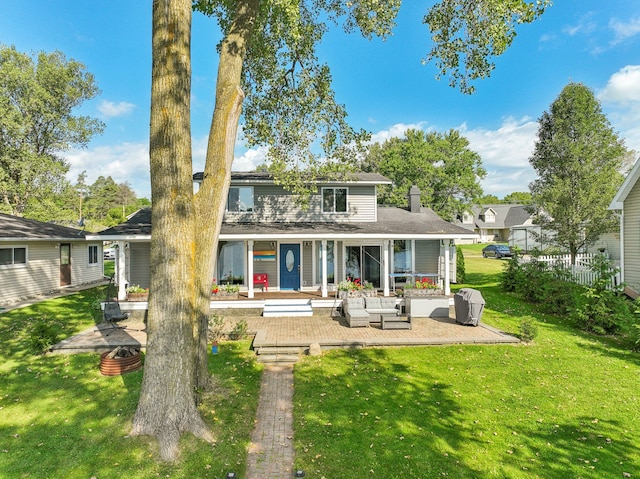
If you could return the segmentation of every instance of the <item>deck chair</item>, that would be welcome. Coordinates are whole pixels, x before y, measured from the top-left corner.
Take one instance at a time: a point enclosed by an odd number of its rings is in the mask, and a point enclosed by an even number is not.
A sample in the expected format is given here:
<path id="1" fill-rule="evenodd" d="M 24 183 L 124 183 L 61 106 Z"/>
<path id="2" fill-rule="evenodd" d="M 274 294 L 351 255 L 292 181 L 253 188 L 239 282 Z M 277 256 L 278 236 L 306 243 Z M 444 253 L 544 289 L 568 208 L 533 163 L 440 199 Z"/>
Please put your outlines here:
<path id="1" fill-rule="evenodd" d="M 103 321 L 108 323 L 108 327 L 97 330 L 102 332 L 108 330 L 126 329 L 128 326 L 120 326 L 116 324 L 116 321 L 120 321 L 128 318 L 130 313 L 123 312 L 121 309 L 118 301 L 112 301 L 111 288 L 113 281 L 113 275 L 111 275 L 108 286 L 106 296 L 106 300 L 103 311 Z M 111 331 L 104 335 L 109 335 Z"/>

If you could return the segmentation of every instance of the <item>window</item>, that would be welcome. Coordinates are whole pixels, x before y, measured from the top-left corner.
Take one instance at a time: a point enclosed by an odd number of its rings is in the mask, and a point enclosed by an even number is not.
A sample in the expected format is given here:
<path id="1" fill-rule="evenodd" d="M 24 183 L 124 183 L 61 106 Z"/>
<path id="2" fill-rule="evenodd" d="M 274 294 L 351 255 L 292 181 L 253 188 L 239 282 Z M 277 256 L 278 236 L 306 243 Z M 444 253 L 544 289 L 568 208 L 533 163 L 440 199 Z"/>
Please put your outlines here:
<path id="1" fill-rule="evenodd" d="M 403 273 L 412 271 L 412 240 L 394 240 L 393 245 L 393 261 L 394 267 L 393 273 Z"/>
<path id="2" fill-rule="evenodd" d="M 335 258 L 334 249 L 335 241 L 329 240 L 326 245 L 327 257 L 327 284 L 334 284 L 335 280 Z M 317 240 L 316 245 L 316 284 L 322 284 L 322 242 Z"/>
<path id="3" fill-rule="evenodd" d="M 4 248 L 0 248 L 0 267 L 11 267 L 19 265 L 26 265 L 27 261 L 27 252 L 26 247 L 6 247 Z"/>
<path id="4" fill-rule="evenodd" d="M 88 253 L 89 265 L 93 265 L 98 264 L 98 246 L 96 245 L 90 245 L 88 248 Z"/>
<path id="5" fill-rule="evenodd" d="M 322 208 L 324 213 L 342 213 L 347 212 L 347 188 L 322 188 Z"/>
<path id="6" fill-rule="evenodd" d="M 244 242 L 239 241 L 237 242 L 227 242 L 222 244 L 218 256 L 218 275 L 216 279 L 218 284 L 244 284 L 245 258 Z"/>
<path id="7" fill-rule="evenodd" d="M 229 189 L 227 205 L 227 212 L 252 212 L 254 208 L 254 202 L 253 187 L 243 186 L 231 186 Z"/>
<path id="8" fill-rule="evenodd" d="M 473 214 L 468 212 L 464 212 L 462 220 L 463 224 L 473 224 L 474 220 Z"/>

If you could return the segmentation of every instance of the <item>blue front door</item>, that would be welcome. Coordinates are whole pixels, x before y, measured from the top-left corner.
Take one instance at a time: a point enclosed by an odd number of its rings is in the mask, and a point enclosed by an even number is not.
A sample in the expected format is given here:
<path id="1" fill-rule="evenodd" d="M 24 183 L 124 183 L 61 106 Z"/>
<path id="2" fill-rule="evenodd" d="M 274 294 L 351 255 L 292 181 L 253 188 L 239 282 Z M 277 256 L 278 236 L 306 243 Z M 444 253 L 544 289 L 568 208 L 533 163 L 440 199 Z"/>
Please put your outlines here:
<path id="1" fill-rule="evenodd" d="M 280 290 L 298 290 L 300 286 L 300 244 L 280 244 Z"/>

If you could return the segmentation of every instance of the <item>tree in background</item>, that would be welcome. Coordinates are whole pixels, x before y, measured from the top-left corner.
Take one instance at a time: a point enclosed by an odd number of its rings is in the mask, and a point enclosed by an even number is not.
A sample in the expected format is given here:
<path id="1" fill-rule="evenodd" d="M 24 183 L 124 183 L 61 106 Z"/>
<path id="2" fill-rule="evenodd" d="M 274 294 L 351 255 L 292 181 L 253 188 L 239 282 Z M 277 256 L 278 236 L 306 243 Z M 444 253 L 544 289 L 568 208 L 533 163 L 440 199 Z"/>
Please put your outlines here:
<path id="1" fill-rule="evenodd" d="M 323 22 L 342 23 L 347 31 L 359 30 L 365 37 L 390 35 L 401 0 L 340 2 L 333 0 L 195 0 L 194 8 L 217 19 L 224 36 L 218 48 L 219 59 L 214 108 L 202 184 L 197 193 L 193 193 L 190 120 L 191 42 L 191 0 L 153 2 L 150 150 L 152 213 L 151 266 L 147 353 L 139 402 L 131 433 L 156 436 L 163 460 L 175 459 L 180 436 L 187 431 L 209 441 L 213 438 L 197 412 L 195 391 L 205 386 L 208 377 L 206 333 L 211 277 L 229 184 L 238 124 L 244 107 L 245 135 L 250 145 L 270 144 L 269 160 L 296 186 L 303 185 L 308 175 L 332 170 L 334 161 L 338 164 L 353 160 L 359 150 L 352 148 L 363 135 L 348 128 L 345 109 L 334 100 L 329 69 L 316 57 L 316 48 L 328 26 Z M 424 19 L 431 29 L 434 46 L 427 58 L 437 59 L 441 73 L 453 72 L 452 82 L 469 92 L 469 81 L 489 75 L 493 67 L 490 58 L 503 52 L 513 39 L 516 24 L 532 21 L 542 13 L 548 2 L 531 4 L 521 0 L 447 0 L 433 7 Z M 324 154 L 315 156 L 309 150 L 319 143 Z"/>
<path id="2" fill-rule="evenodd" d="M 512 192 L 504 197 L 502 201 L 504 203 L 511 204 L 515 204 L 530 205 L 532 202 L 532 196 L 530 192 Z"/>
<path id="3" fill-rule="evenodd" d="M 574 264 L 576 255 L 584 246 L 594 243 L 602 233 L 617 230 L 617 219 L 607 207 L 624 179 L 621 172 L 627 152 L 622 141 L 612 129 L 592 91 L 582 84 L 573 82 L 568 84 L 539 120 L 538 138 L 530 162 L 539 177 L 530 184 L 534 206 L 537 210 L 536 221 L 544 230 L 553 232 L 552 242 L 568 250 Z"/>
<path id="4" fill-rule="evenodd" d="M 377 144 L 372 145 L 368 155 L 361 165 L 362 171 L 379 173 L 393 181 L 393 185 L 380 185 L 378 197 L 380 203 L 403 207 L 407 207 L 409 190 L 414 184 L 421 189 L 421 205 L 429 207 L 444 219 L 451 220 L 462 214 L 467 207 L 478 200 L 483 192 L 479 182 L 486 174 L 478 154 L 469 149 L 469 141 L 454 129 L 446 133 L 428 132 L 409 129 L 403 138 L 391 138 L 381 145 Z"/>
<path id="5" fill-rule="evenodd" d="M 98 96 L 99 90 L 92 76 L 81 63 L 68 59 L 60 52 L 48 53 L 40 52 L 35 60 L 11 47 L 0 46 L 0 193 L 4 210 L 21 217 L 30 205 L 35 205 L 46 197 L 61 194 L 69 186 L 64 177 L 69 165 L 58 154 L 73 147 L 85 147 L 94 135 L 102 133 L 104 127 L 103 123 L 91 117 L 74 115 L 74 111 L 86 101 Z"/>

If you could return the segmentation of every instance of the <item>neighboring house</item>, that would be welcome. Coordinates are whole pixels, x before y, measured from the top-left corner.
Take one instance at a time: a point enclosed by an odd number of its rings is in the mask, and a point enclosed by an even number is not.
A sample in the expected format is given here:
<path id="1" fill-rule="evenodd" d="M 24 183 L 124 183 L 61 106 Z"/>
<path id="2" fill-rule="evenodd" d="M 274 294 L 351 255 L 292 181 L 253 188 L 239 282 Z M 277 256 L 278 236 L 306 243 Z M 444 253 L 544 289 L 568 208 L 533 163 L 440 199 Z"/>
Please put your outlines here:
<path id="1" fill-rule="evenodd" d="M 474 232 L 478 237 L 478 241 L 482 243 L 491 242 L 506 242 L 510 240 L 513 227 L 528 227 L 532 225 L 532 214 L 526 211 L 525 205 L 503 204 L 491 204 L 493 205 L 474 206 L 465 212 L 455 223 L 457 225 Z"/>
<path id="2" fill-rule="evenodd" d="M 98 239 L 91 241 L 86 240 L 84 231 L 57 225 L 0 213 L 0 303 L 9 303 L 57 290 L 64 287 L 93 283 L 104 279 L 103 264 L 102 241 Z"/>
<path id="3" fill-rule="evenodd" d="M 463 239 L 474 240 L 474 233 L 444 221 L 431 210 L 420 206 L 418 188 L 412 187 L 409 210 L 377 205 L 377 185 L 392 183 L 379 174 L 357 173 L 352 180 L 318 182 L 318 193 L 313 195 L 306 210 L 297 205 L 291 193 L 276 184 L 270 174 L 233 172 L 226 210 L 220 234 L 215 277 L 218 284 L 237 283 L 253 299 L 255 288 L 253 276 L 267 277 L 269 291 L 302 290 L 319 291 L 327 298 L 346 277 L 365 279 L 385 295 L 389 295 L 396 274 L 406 272 L 438 275 L 448 295 L 450 282 L 455 281 L 455 242 Z M 149 267 L 151 228 L 151 210 L 143 208 L 125 223 L 106 230 L 90 238 L 116 242 L 125 254 L 117 257 L 118 295 L 124 299 L 126 284 L 149 285 Z M 202 173 L 196 173 L 193 180 L 199 183 L 202 179 Z"/>
<path id="4" fill-rule="evenodd" d="M 638 180 L 640 176 L 640 160 L 636 162 L 610 204 L 609 209 L 620 212 L 620 266 L 622 282 L 626 284 L 626 292 L 634 298 L 640 296 L 640 184 Z"/>

